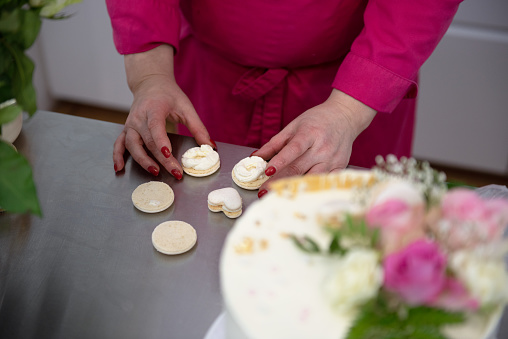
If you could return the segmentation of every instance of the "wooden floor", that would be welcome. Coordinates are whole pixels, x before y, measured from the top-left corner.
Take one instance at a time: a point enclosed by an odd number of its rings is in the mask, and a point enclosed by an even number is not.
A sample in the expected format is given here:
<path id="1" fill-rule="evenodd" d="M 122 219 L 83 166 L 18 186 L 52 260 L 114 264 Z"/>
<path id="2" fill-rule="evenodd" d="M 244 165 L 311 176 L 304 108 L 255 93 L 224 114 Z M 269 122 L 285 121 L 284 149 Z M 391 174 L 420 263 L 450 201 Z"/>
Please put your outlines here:
<path id="1" fill-rule="evenodd" d="M 76 103 L 63 101 L 60 101 L 55 104 L 53 111 L 61 113 L 84 117 L 105 121 L 123 124 L 127 116 L 128 112 L 103 108 Z M 508 186 L 508 176 L 501 176 L 458 168 L 455 168 L 434 163 L 430 163 L 434 168 L 446 173 L 449 182 L 453 182 L 460 183 L 475 187 L 479 187 L 491 184 L 496 184 L 506 186 Z M 174 126 L 168 123 L 167 128 L 167 132 L 175 132 Z"/>

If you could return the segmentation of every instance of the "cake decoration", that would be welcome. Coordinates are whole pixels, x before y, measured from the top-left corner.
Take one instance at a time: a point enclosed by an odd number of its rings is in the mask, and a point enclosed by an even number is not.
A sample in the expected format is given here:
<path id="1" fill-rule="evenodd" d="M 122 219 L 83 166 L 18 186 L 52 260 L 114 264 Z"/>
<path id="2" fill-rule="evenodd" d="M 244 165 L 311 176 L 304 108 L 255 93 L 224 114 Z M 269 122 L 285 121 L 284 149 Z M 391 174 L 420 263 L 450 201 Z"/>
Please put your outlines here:
<path id="1" fill-rule="evenodd" d="M 434 170 L 427 164 L 404 158 L 399 160 L 392 156 L 378 159 L 378 166 L 370 171 L 347 170 L 333 174 L 288 178 L 271 184 L 271 190 L 263 199 L 252 204 L 227 237 L 221 260 L 221 278 L 222 290 L 229 319 L 242 334 L 235 333 L 235 338 L 330 338 L 340 339 L 391 338 L 479 339 L 488 337 L 494 332 L 508 298 L 508 276 L 504 261 L 508 248 L 508 242 L 503 236 L 508 225 L 508 200 L 497 198 L 483 201 L 474 190 L 467 188 L 447 188 L 446 177 Z M 248 238 L 249 255 L 236 250 Z M 263 238 L 270 244 L 263 252 L 255 249 Z"/>

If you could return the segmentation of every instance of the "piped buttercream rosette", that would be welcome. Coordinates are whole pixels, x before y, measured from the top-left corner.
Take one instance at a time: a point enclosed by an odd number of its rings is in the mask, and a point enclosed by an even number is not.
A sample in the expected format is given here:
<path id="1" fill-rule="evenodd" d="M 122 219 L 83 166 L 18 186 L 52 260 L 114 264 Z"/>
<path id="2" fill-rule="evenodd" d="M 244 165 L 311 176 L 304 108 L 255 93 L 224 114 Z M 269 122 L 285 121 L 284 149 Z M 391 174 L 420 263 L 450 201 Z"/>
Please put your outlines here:
<path id="1" fill-rule="evenodd" d="M 185 173 L 192 176 L 197 177 L 201 177 L 210 175 L 214 173 L 219 169 L 220 165 L 220 161 L 219 154 L 210 146 L 205 144 L 199 147 L 195 147 L 188 150 L 183 154 L 182 159 L 182 166 Z"/>
<path id="2" fill-rule="evenodd" d="M 234 167 L 232 171 L 232 178 L 236 185 L 242 188 L 249 190 L 255 190 L 259 188 L 269 177 L 265 175 L 266 165 L 267 167 L 267 162 L 260 157 L 256 156 L 252 156 L 243 159 L 238 162 Z"/>

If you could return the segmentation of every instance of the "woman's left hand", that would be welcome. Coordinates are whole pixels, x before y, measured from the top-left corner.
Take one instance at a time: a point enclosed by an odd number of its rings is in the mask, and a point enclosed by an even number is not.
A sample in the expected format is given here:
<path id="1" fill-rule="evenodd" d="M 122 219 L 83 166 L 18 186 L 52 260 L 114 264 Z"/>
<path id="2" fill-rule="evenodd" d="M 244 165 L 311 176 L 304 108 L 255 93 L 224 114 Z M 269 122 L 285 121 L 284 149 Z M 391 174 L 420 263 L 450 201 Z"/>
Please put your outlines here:
<path id="1" fill-rule="evenodd" d="M 369 125 L 375 116 L 376 111 L 341 91 L 334 89 L 329 97 L 325 102 L 306 111 L 294 120 L 254 154 L 265 159 L 270 159 L 265 172 L 268 176 L 273 176 L 260 187 L 258 195 L 260 197 L 266 193 L 270 181 L 290 176 L 300 175 L 308 173 L 326 173 L 343 169 L 348 165 L 352 149 L 352 145 L 357 136 Z"/>

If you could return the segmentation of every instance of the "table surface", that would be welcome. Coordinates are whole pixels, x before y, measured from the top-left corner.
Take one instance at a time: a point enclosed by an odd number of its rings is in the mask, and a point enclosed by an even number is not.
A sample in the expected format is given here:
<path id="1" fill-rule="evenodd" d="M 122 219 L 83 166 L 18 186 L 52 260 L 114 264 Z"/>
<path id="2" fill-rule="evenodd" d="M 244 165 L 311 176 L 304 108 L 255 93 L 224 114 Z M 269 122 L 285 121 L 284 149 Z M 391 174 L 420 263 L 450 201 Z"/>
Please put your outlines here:
<path id="1" fill-rule="evenodd" d="M 194 178 L 186 175 L 179 182 L 164 170 L 155 178 L 128 157 L 125 170 L 115 175 L 112 160 L 112 144 L 124 126 L 110 123 L 41 111 L 24 123 L 23 129 L 15 144 L 19 151 L 26 156 L 32 165 L 43 216 L 0 214 L 0 338 L 202 338 L 222 309 L 218 269 L 222 243 L 235 221 L 220 213 L 211 213 L 207 207 L 207 196 L 210 191 L 225 187 L 236 187 L 243 199 L 244 209 L 257 198 L 256 191 L 247 191 L 235 186 L 231 178 L 231 170 L 238 161 L 251 154 L 253 148 L 217 143 L 221 159 L 221 169 L 210 177 Z M 195 226 L 199 241 L 191 251 L 177 256 L 166 256 L 156 251 L 151 244 L 151 233 L 158 224 L 168 220 L 183 220 Z M 138 185 L 153 180 L 167 182 L 175 191 L 175 202 L 168 210 L 155 214 L 145 214 L 132 206 L 131 193 Z M 197 145 L 192 138 L 170 134 L 174 155 L 178 158 L 189 148 Z M 508 319 L 505 311 L 498 338 L 508 338 Z"/>
<path id="2" fill-rule="evenodd" d="M 257 192 L 240 189 L 232 181 L 231 170 L 238 161 L 252 153 L 253 149 L 217 142 L 221 160 L 221 169 L 210 177 L 196 178 L 185 175 L 179 182 L 163 169 L 157 178 L 145 171 L 129 157 L 124 171 L 115 175 L 112 159 L 112 149 L 114 141 L 122 129 L 121 125 L 41 111 L 24 123 L 23 129 L 15 144 L 19 151 L 27 157 L 32 166 L 43 216 L 0 214 L 0 338 L 203 338 L 207 330 L 222 310 L 218 270 L 220 254 L 224 239 L 235 222 L 221 213 L 211 213 L 207 207 L 207 194 L 213 190 L 225 187 L 236 187 L 243 199 L 244 209 L 257 198 Z M 190 223 L 197 231 L 198 241 L 195 247 L 185 254 L 174 256 L 162 255 L 152 247 L 151 235 L 156 225 L 169 220 L 180 220 Z M 164 181 L 174 189 L 175 201 L 168 210 L 154 214 L 141 213 L 132 205 L 131 194 L 138 185 L 153 180 Z M 193 138 L 170 134 L 174 154 L 178 159 L 189 148 L 197 146 Z"/>

